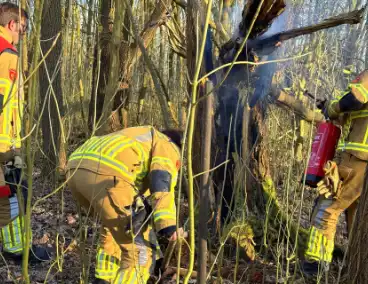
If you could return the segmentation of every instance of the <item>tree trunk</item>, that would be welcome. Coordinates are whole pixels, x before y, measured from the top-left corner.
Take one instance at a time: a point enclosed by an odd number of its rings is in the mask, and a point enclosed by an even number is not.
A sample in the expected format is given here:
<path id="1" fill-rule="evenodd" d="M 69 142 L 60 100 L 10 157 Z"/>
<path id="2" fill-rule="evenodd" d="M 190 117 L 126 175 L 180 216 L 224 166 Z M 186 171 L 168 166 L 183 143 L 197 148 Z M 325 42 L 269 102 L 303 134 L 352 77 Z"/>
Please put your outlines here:
<path id="1" fill-rule="evenodd" d="M 96 48 L 95 55 L 94 74 L 97 74 L 98 66 L 101 66 L 98 88 L 94 85 L 92 89 L 92 97 L 90 105 L 89 120 L 90 129 L 93 126 L 94 116 L 98 121 L 102 114 L 102 106 L 109 101 L 105 99 L 105 90 L 106 82 L 109 80 L 108 75 L 108 70 L 104 70 L 107 62 L 109 62 L 110 55 L 108 51 L 105 54 L 104 49 L 109 41 L 108 39 L 110 32 L 104 28 L 104 34 L 100 40 L 100 46 L 102 50 L 101 55 L 101 59 L 98 58 L 98 51 Z M 133 68 L 140 58 L 142 54 L 141 48 L 136 42 L 130 45 L 125 43 L 120 45 L 120 58 L 123 59 L 120 63 L 118 80 L 120 81 L 120 91 L 128 88 L 131 80 Z M 147 48 L 151 43 L 155 35 L 157 30 L 167 19 L 167 12 L 171 4 L 171 0 L 158 0 L 156 4 L 155 8 L 140 34 L 144 48 Z M 106 14 L 109 0 L 104 0 L 102 3 L 102 10 L 101 17 L 106 19 Z M 103 108 L 109 110 L 117 109 L 114 107 L 108 108 L 105 106 Z M 159 102 L 163 108 L 167 107 L 163 105 L 164 101 Z M 97 106 L 97 112 L 94 111 L 96 104 Z M 105 28 L 106 23 L 101 20 Z M 97 96 L 95 96 L 95 91 L 97 88 Z M 105 37 L 106 34 L 107 40 Z"/>
<path id="2" fill-rule="evenodd" d="M 124 5 L 122 1 L 116 0 L 115 3 L 115 9 L 114 22 L 111 36 L 109 44 L 109 48 L 108 52 L 109 56 L 109 65 L 108 69 L 109 71 L 107 76 L 108 80 L 108 83 L 106 87 L 105 94 L 103 109 L 103 113 L 101 117 L 100 123 L 98 123 L 98 127 L 102 126 L 97 132 L 103 134 L 113 132 L 118 130 L 120 124 L 119 121 L 119 117 L 118 108 L 113 108 L 115 97 L 120 89 L 119 80 L 120 51 L 119 53 L 122 38 L 122 31 L 123 11 Z M 113 109 L 114 111 L 111 118 L 110 117 L 111 113 L 110 110 Z"/>
<path id="3" fill-rule="evenodd" d="M 59 61 L 62 50 L 62 43 L 59 39 L 55 46 L 40 69 L 40 85 L 41 107 L 45 102 L 45 109 L 42 115 L 43 150 L 45 154 L 49 159 L 48 163 L 48 169 L 53 169 L 58 166 L 59 158 L 59 152 L 60 140 L 65 138 L 60 136 L 60 135 L 63 113 L 63 101 L 61 83 L 61 74 L 58 70 Z M 41 47 L 44 55 L 51 47 L 53 42 L 50 39 L 56 36 L 61 30 L 61 3 L 57 0 L 51 0 L 44 3 L 43 11 L 41 37 Z"/>
<path id="4" fill-rule="evenodd" d="M 94 5 L 94 0 L 89 0 L 88 3 L 88 12 L 87 29 L 86 48 L 86 52 L 87 56 L 85 57 L 83 67 L 84 65 L 84 70 L 90 70 L 93 66 L 93 52 L 94 54 L 93 47 L 93 41 L 92 32 L 95 24 L 94 23 L 94 15 L 93 10 L 95 6 Z M 90 72 L 83 72 L 82 76 L 83 76 L 82 82 L 83 84 L 82 96 L 86 98 L 87 94 L 91 88 L 91 76 Z M 85 128 L 86 134 L 87 134 L 89 127 L 88 128 L 89 123 L 87 120 L 86 129 Z M 91 102 L 93 98 L 94 100 L 94 91 L 91 97 Z M 80 106 L 83 107 L 83 105 Z M 95 81 L 94 79 L 93 82 Z"/>
<path id="5" fill-rule="evenodd" d="M 102 26 L 102 33 L 100 34 L 96 33 L 96 43 L 94 53 L 93 69 L 92 80 L 91 98 L 89 106 L 88 125 L 90 131 L 95 132 L 96 124 L 102 114 L 103 107 L 105 95 L 105 89 L 107 85 L 108 67 L 109 66 L 108 45 L 110 38 L 110 27 L 109 22 L 110 20 L 111 0 L 102 0 L 100 6 L 101 4 L 100 17 L 100 22 Z"/>
<path id="6" fill-rule="evenodd" d="M 126 88 L 128 89 L 120 90 L 117 96 L 117 99 L 114 108 L 120 108 L 122 117 L 123 128 L 127 128 L 129 125 L 129 112 L 130 108 L 131 92 L 131 88 Z M 123 40 L 125 42 L 130 42 L 131 22 L 129 18 L 128 13 L 125 13 L 124 19 Z M 133 1 L 131 0 L 130 3 L 132 6 Z M 143 11 L 143 16 L 145 12 L 146 11 Z"/>
<path id="7" fill-rule="evenodd" d="M 202 134 L 201 157 L 201 170 L 202 174 L 200 178 L 200 193 L 199 224 L 199 245 L 198 274 L 198 283 L 206 283 L 207 274 L 208 236 L 208 222 L 210 218 L 210 206 L 212 182 L 209 171 L 211 167 L 212 130 L 213 124 L 213 95 L 210 95 L 200 103 L 203 105 L 204 112 L 200 120 L 202 125 L 200 126 L 203 130 Z M 208 81 L 204 90 L 207 94 L 213 87 L 212 81 Z"/>

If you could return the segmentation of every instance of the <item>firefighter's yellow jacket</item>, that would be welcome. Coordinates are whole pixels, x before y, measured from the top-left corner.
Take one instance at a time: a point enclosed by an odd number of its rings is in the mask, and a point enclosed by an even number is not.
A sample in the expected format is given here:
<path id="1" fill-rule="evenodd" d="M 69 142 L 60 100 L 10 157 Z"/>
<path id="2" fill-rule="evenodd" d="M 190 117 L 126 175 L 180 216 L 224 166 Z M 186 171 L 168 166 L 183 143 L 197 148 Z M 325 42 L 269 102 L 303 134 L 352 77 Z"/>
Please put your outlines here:
<path id="1" fill-rule="evenodd" d="M 174 189 L 177 182 L 178 171 L 180 166 L 180 150 L 169 138 L 151 126 L 143 126 L 129 128 L 103 136 L 96 136 L 89 139 L 85 143 L 72 153 L 68 161 L 67 168 L 69 170 L 80 168 L 89 170 L 102 175 L 116 176 L 125 180 L 132 184 L 139 192 L 150 198 L 153 211 L 153 219 L 157 233 L 168 230 L 172 233 L 176 228 L 176 213 Z M 149 190 L 145 185 L 148 177 Z"/>
<path id="2" fill-rule="evenodd" d="M 2 51 L 0 55 L 0 153 L 6 152 L 12 149 L 19 149 L 21 146 L 21 120 L 23 117 L 23 111 L 24 97 L 23 88 L 21 87 L 22 81 L 22 76 L 18 69 L 19 59 L 17 51 L 11 43 L 12 39 L 11 34 L 4 28 L 0 26 L 0 47 Z"/>
<path id="3" fill-rule="evenodd" d="M 347 152 L 364 161 L 368 161 L 368 70 L 365 70 L 354 80 L 349 84 L 348 89 L 344 94 L 337 98 L 327 102 L 326 110 L 329 118 L 334 119 L 339 119 L 343 128 L 342 135 L 338 145 L 338 150 Z"/>

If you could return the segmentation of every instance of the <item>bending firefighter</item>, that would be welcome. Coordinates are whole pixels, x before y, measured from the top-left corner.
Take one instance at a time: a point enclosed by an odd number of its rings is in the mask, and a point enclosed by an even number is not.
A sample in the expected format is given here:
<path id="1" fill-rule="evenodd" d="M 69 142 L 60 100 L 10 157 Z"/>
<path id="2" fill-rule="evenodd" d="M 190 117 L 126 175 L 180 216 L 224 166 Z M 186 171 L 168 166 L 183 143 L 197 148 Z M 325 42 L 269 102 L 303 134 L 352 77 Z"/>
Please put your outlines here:
<path id="1" fill-rule="evenodd" d="M 343 95 L 336 99 L 321 103 L 321 107 L 325 116 L 340 123 L 343 129 L 341 138 L 338 145 L 338 150 L 340 153 L 340 159 L 335 161 L 329 161 L 326 165 L 326 177 L 319 183 L 318 188 L 321 194 L 318 199 L 312 215 L 308 247 L 305 253 L 305 257 L 307 261 L 303 262 L 303 270 L 307 275 L 316 276 L 320 263 L 329 264 L 332 260 L 332 255 L 334 247 L 334 240 L 338 219 L 341 213 L 346 210 L 347 215 L 348 231 L 350 232 L 355 214 L 357 201 L 361 194 L 368 160 L 368 71 L 366 70 L 359 75 L 349 86 L 347 91 Z"/>
<path id="2" fill-rule="evenodd" d="M 176 239 L 176 208 L 174 200 L 174 191 L 180 166 L 181 133 L 175 130 L 169 130 L 161 132 L 150 126 L 129 128 L 103 136 L 91 137 L 70 156 L 67 166 L 67 176 L 68 184 L 75 198 L 81 206 L 85 208 L 90 215 L 101 218 L 102 224 L 95 269 L 96 283 L 145 283 L 154 271 L 156 260 L 162 257 L 158 243 L 162 239 L 167 241 Z"/>
<path id="3" fill-rule="evenodd" d="M 21 260 L 24 244 L 23 219 L 19 215 L 19 205 L 16 184 L 20 182 L 21 169 L 23 164 L 20 155 L 21 141 L 20 137 L 21 125 L 21 119 L 23 118 L 24 96 L 22 85 L 22 77 L 19 66 L 20 64 L 18 54 L 16 47 L 21 37 L 26 31 L 28 17 L 27 13 L 16 5 L 8 2 L 0 3 L 0 164 L 0 237 L 3 250 L 1 251 L 5 257 Z M 49 259 L 47 251 L 39 247 L 33 246 L 31 255 L 33 260 L 44 260 Z M 27 189 L 23 187 L 23 191 Z"/>

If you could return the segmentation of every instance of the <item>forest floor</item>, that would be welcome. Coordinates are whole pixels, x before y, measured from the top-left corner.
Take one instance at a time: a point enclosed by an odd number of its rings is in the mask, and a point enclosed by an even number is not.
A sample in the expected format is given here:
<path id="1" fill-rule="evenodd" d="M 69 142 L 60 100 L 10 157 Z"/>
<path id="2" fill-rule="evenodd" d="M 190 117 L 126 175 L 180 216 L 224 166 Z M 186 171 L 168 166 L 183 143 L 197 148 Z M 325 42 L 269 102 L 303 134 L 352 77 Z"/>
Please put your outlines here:
<path id="1" fill-rule="evenodd" d="M 49 247 L 52 252 L 52 262 L 30 264 L 29 268 L 31 279 L 31 283 L 78 283 L 81 276 L 82 266 L 82 262 L 80 253 L 73 241 L 78 235 L 80 217 L 77 213 L 77 208 L 69 190 L 66 189 L 57 193 L 39 204 L 33 211 L 32 217 L 33 243 Z M 257 255 L 255 261 L 251 263 L 241 259 L 237 267 L 235 256 L 223 260 L 223 267 L 222 274 L 224 279 L 224 283 L 234 283 L 234 271 L 237 271 L 237 283 L 285 283 L 285 271 L 278 271 L 275 261 L 263 259 L 261 255 Z M 21 266 L 9 260 L 6 265 L 0 260 L 0 283 L 16 283 L 21 277 Z M 42 175 L 40 168 L 35 168 L 34 175 L 34 201 L 39 199 L 50 193 L 55 187 Z M 89 280 L 91 284 L 94 273 L 95 251 L 95 241 L 98 230 L 97 225 L 95 229 L 89 228 L 87 231 L 87 254 L 89 254 L 90 260 Z M 345 231 L 345 223 L 342 218 L 339 224 L 336 243 L 341 246 L 347 243 L 347 237 Z M 328 282 L 335 283 L 337 278 L 338 263 L 334 261 Z M 315 283 L 306 280 L 296 272 L 294 280 L 289 279 L 288 283 Z M 307 227 L 309 222 L 307 211 L 303 216 L 301 223 L 302 227 Z M 294 276 L 295 261 L 291 260 L 289 275 Z M 183 268 L 187 263 L 187 254 L 182 257 Z M 215 278 L 207 283 L 219 283 Z M 61 250 L 65 250 L 69 246 L 70 250 L 63 254 Z M 177 283 L 168 279 L 163 283 Z M 57 255 L 61 256 L 59 262 L 55 261 L 57 259 Z M 175 267 L 176 261 L 174 257 L 172 265 Z M 216 271 L 212 274 L 216 277 Z M 58 249 L 59 253 L 55 253 Z"/>

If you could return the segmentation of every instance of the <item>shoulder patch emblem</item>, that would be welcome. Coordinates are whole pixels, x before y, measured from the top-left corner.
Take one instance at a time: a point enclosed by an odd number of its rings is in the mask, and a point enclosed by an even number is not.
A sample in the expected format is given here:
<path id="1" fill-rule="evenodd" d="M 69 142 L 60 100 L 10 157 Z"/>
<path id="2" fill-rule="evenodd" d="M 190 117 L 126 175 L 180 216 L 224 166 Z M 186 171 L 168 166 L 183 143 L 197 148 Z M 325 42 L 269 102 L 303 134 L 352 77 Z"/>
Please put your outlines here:
<path id="1" fill-rule="evenodd" d="M 10 80 L 15 81 L 17 77 L 17 71 L 13 69 L 10 69 L 9 72 L 9 76 Z"/>
<path id="2" fill-rule="evenodd" d="M 181 166 L 180 160 L 177 160 L 176 162 L 176 166 L 177 170 L 179 170 Z"/>
<path id="3" fill-rule="evenodd" d="M 363 71 L 353 80 L 352 81 L 353 84 L 360 83 L 360 82 L 362 79 L 362 78 L 367 76 L 368 70 L 365 70 Z"/>
<path id="4" fill-rule="evenodd" d="M 359 75 L 358 77 L 357 77 L 353 80 L 352 81 L 353 84 L 359 83 L 361 79 Z"/>

